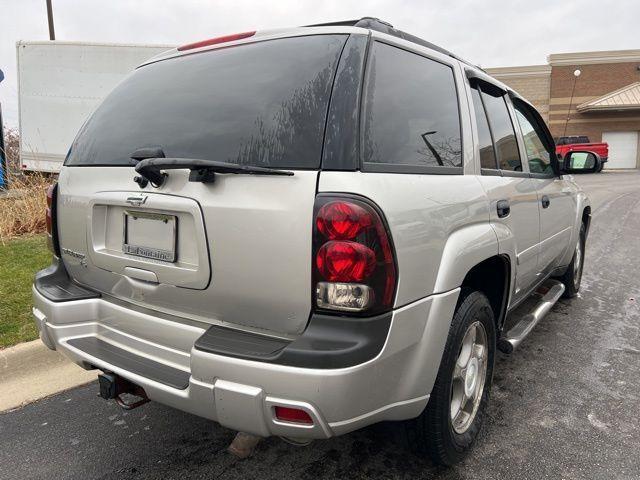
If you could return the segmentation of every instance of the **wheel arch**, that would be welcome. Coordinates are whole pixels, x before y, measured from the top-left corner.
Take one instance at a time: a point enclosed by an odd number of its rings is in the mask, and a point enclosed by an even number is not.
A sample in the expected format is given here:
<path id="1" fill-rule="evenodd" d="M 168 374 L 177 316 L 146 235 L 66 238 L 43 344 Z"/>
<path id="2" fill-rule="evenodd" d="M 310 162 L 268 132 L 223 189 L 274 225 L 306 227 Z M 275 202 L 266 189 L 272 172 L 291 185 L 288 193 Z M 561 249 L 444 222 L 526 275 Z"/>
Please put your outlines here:
<path id="1" fill-rule="evenodd" d="M 462 282 L 461 287 L 481 292 L 486 295 L 493 310 L 495 319 L 497 332 L 500 332 L 503 327 L 507 309 L 510 288 L 511 272 L 511 262 L 509 256 L 502 254 L 498 254 L 484 260 L 471 268 L 466 275 Z"/>
<path id="2" fill-rule="evenodd" d="M 560 265 L 567 266 L 571 261 L 574 249 L 580 235 L 580 230 L 583 223 L 585 224 L 585 238 L 588 236 L 591 224 L 591 213 L 592 211 L 589 199 L 584 192 L 580 191 L 577 196 L 577 209 L 575 212 L 575 217 L 574 226 L 568 248 L 566 250 L 560 262 Z"/>
<path id="3" fill-rule="evenodd" d="M 587 236 L 589 232 L 591 221 L 591 206 L 587 204 L 588 205 L 585 205 L 582 211 L 582 215 L 581 219 L 583 224 L 585 225 L 585 236 Z"/>
<path id="4" fill-rule="evenodd" d="M 435 286 L 435 292 L 444 292 L 458 287 L 469 288 L 480 291 L 488 297 L 496 318 L 496 326 L 498 331 L 502 328 L 508 304 L 511 285 L 514 273 L 511 256 L 506 252 L 501 252 L 496 231 L 489 223 L 479 223 L 464 227 L 451 234 L 444 249 L 440 264 Z"/>

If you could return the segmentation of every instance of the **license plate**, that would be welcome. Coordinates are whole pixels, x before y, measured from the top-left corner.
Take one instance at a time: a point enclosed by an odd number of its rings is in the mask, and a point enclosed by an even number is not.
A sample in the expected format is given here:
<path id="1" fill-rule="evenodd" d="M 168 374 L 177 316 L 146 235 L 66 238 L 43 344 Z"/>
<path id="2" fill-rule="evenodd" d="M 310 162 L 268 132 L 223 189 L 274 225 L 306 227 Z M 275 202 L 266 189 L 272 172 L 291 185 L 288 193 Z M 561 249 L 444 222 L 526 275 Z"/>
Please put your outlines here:
<path id="1" fill-rule="evenodd" d="M 124 231 L 123 252 L 127 254 L 172 263 L 176 261 L 177 218 L 171 215 L 126 210 L 124 214 Z"/>

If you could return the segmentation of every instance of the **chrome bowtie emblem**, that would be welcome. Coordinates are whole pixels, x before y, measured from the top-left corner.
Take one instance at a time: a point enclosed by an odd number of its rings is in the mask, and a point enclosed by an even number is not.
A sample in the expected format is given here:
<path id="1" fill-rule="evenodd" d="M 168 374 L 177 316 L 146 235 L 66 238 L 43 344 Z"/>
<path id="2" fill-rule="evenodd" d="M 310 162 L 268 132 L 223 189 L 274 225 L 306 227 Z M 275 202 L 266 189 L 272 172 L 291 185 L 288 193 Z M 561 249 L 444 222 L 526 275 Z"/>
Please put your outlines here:
<path id="1" fill-rule="evenodd" d="M 145 203 L 147 199 L 147 195 L 141 195 L 143 196 L 129 197 L 126 199 L 126 203 L 128 203 L 133 206 L 140 206 Z"/>

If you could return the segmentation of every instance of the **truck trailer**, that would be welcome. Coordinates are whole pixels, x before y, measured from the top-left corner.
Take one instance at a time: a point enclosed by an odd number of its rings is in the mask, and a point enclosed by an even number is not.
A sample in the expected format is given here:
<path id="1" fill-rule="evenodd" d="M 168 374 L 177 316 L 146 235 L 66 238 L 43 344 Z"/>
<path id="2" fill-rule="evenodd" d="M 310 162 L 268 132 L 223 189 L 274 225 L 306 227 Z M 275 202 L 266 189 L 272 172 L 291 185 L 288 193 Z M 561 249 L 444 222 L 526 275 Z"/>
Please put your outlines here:
<path id="1" fill-rule="evenodd" d="M 20 41 L 16 43 L 17 61 L 19 109 L 20 152 L 21 168 L 26 171 L 59 172 L 74 138 L 91 112 L 95 110 L 104 97 L 124 78 L 144 61 L 172 47 L 167 45 L 116 44 L 77 42 L 43 41 Z"/>

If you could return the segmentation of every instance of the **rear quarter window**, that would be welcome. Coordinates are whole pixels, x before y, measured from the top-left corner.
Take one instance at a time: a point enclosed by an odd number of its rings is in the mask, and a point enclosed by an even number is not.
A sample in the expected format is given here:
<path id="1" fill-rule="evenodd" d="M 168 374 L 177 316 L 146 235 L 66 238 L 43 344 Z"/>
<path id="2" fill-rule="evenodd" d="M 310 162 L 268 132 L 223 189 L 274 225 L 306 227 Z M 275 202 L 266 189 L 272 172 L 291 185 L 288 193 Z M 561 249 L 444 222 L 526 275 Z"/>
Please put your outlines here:
<path id="1" fill-rule="evenodd" d="M 366 169 L 378 171 L 399 171 L 416 172 L 442 169 L 442 174 L 452 167 L 459 168 L 461 174 L 462 158 L 459 108 L 455 82 L 452 67 L 436 61 L 380 42 L 374 42 L 368 68 L 365 89 L 365 103 L 363 113 L 363 162 Z"/>
<path id="2" fill-rule="evenodd" d="M 331 89 L 339 57 L 347 35 L 315 35 L 264 41 L 187 55 L 150 64 L 139 68 L 113 91 L 90 118 L 76 138 L 64 165 L 111 165 L 116 166 L 133 165 L 130 154 L 141 147 L 160 146 L 166 157 L 207 159 L 253 166 L 314 169 L 320 166 L 323 135 Z"/>

